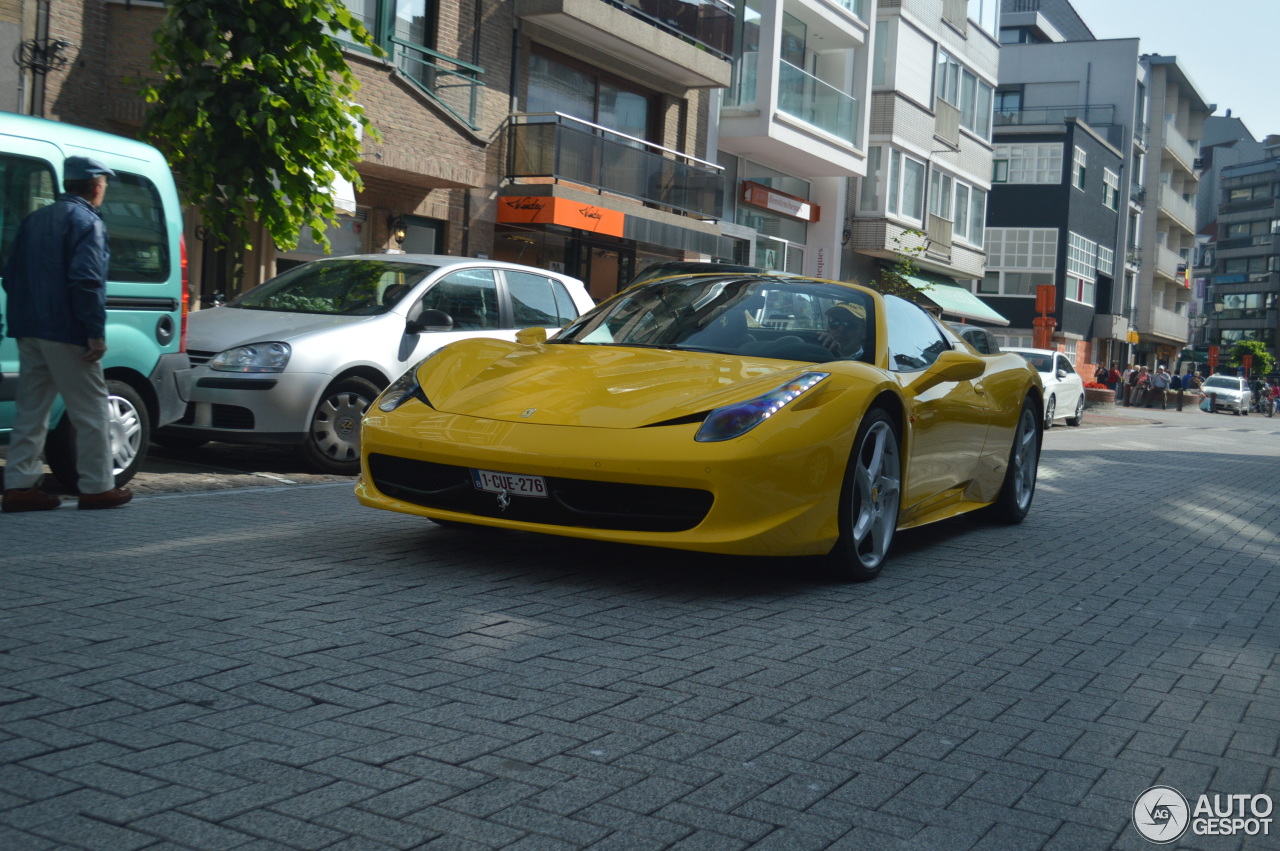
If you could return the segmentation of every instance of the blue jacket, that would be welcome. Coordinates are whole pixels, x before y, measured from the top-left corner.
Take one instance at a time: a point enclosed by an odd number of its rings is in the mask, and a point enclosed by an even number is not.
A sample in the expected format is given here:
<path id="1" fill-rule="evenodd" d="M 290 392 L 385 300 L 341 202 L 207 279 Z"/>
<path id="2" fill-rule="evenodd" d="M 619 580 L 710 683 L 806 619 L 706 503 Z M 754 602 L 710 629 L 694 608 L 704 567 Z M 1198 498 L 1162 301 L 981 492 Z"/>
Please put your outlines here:
<path id="1" fill-rule="evenodd" d="M 110 259 L 106 229 L 99 211 L 83 198 L 69 193 L 60 195 L 54 203 L 31 214 L 22 222 L 4 273 L 3 285 L 7 294 L 8 334 L 12 338 L 29 337 L 86 346 L 90 338 L 104 338 L 106 318 L 106 276 Z"/>

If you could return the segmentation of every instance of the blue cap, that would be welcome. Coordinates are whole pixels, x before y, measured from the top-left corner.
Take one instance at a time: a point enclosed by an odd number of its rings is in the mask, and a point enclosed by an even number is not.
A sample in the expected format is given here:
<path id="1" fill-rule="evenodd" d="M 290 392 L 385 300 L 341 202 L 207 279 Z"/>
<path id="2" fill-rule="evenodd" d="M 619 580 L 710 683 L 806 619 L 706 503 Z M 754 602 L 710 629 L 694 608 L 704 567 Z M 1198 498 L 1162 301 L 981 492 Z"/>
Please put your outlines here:
<path id="1" fill-rule="evenodd" d="M 66 159 L 64 165 L 64 180 L 73 181 L 90 179 L 100 175 L 115 176 L 114 171 L 96 159 L 83 156 L 71 156 Z"/>

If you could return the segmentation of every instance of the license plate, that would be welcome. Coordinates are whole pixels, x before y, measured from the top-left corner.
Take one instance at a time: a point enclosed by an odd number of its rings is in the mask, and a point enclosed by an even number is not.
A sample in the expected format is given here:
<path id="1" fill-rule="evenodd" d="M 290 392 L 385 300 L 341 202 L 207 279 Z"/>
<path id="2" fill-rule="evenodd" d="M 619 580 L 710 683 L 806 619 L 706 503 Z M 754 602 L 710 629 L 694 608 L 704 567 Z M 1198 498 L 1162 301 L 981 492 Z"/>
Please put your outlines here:
<path id="1" fill-rule="evenodd" d="M 519 496 L 544 498 L 549 496 L 544 477 L 538 476 L 521 475 L 474 469 L 471 472 L 474 487 L 485 492 L 504 493 L 511 496 Z"/>

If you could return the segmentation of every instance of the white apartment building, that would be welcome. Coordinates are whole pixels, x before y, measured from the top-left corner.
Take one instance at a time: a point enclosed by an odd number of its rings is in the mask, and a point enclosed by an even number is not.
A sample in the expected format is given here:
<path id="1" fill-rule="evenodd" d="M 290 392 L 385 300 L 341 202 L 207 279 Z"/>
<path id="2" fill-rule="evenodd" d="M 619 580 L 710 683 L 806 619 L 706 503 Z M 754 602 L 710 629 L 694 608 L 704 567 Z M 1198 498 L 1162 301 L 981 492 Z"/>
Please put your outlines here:
<path id="1" fill-rule="evenodd" d="M 986 205 L 992 174 L 992 112 L 1000 51 L 996 38 L 997 2 L 988 0 L 878 0 L 874 27 L 866 174 L 848 200 L 844 277 L 865 281 L 878 277 L 883 266 L 893 264 L 903 251 L 918 249 L 915 259 L 925 278 L 935 282 L 968 281 L 983 278 L 986 255 L 983 247 Z"/>
<path id="2" fill-rule="evenodd" d="M 727 203 L 726 220 L 755 235 L 751 256 L 742 259 L 755 265 L 823 277 L 839 276 L 838 259 L 849 177 L 865 174 L 871 31 L 877 0 L 741 0 L 737 8 L 739 36 L 733 83 L 723 94 L 718 127 L 719 164 L 725 168 Z"/>

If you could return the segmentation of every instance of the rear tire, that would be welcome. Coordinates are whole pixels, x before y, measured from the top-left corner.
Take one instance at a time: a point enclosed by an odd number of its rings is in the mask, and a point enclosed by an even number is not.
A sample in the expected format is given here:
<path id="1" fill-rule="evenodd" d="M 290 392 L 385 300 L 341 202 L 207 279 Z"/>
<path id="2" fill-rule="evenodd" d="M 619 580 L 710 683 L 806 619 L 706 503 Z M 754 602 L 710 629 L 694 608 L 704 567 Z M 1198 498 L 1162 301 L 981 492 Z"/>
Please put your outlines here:
<path id="1" fill-rule="evenodd" d="M 1056 412 L 1056 397 L 1052 394 L 1046 403 L 1045 410 L 1044 429 L 1050 429 L 1053 427 L 1053 422 Z"/>
<path id="2" fill-rule="evenodd" d="M 903 467 L 897 434 L 892 420 L 884 410 L 877 408 L 868 412 L 859 428 L 845 473 L 839 504 L 839 538 L 827 558 L 828 572 L 842 579 L 860 582 L 872 580 L 879 574 L 889 550 L 898 522 Z"/>
<path id="3" fill-rule="evenodd" d="M 150 414 L 140 395 L 129 384 L 116 380 L 107 380 L 108 402 L 108 426 L 115 487 L 122 487 L 134 477 L 145 459 L 151 432 Z M 45 459 L 54 475 L 69 494 L 79 493 L 75 431 L 69 416 L 64 415 L 59 423 L 46 437 Z"/>
<path id="4" fill-rule="evenodd" d="M 997 522 L 1013 525 L 1021 523 L 1029 511 L 1033 499 L 1038 469 L 1038 462 L 1041 436 L 1033 400 L 1029 398 L 1024 402 L 1015 430 L 1005 477 L 997 500 L 986 509 L 987 516 Z"/>
<path id="5" fill-rule="evenodd" d="M 357 377 L 347 377 L 328 387 L 312 415 L 306 440 L 303 447 L 305 457 L 314 466 L 323 472 L 344 475 L 357 475 L 360 471 L 360 437 L 361 417 L 381 391 L 371 381 Z"/>

